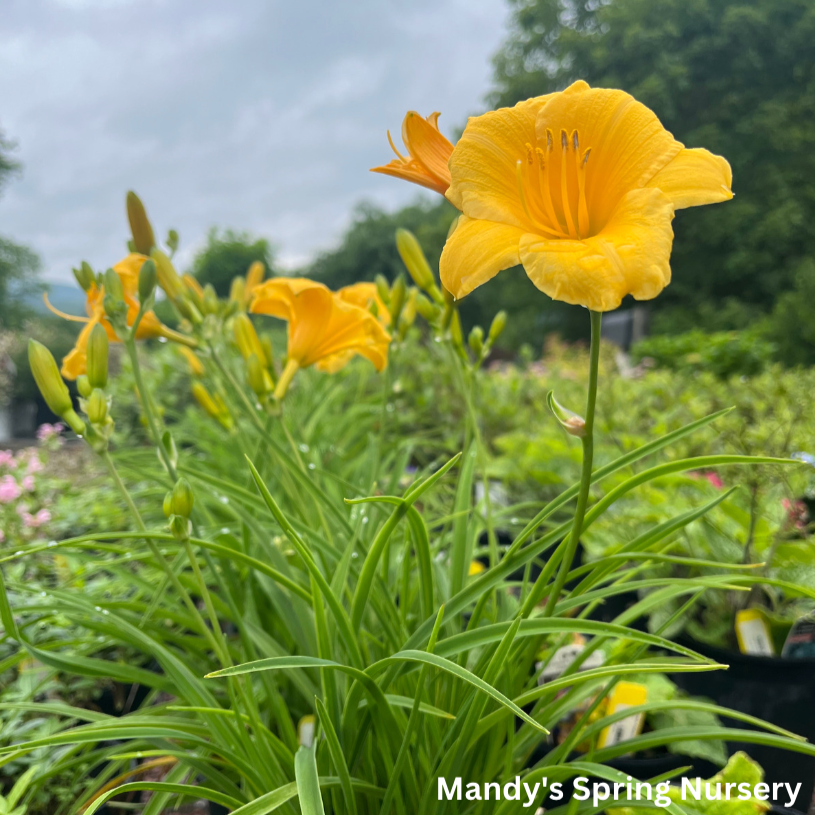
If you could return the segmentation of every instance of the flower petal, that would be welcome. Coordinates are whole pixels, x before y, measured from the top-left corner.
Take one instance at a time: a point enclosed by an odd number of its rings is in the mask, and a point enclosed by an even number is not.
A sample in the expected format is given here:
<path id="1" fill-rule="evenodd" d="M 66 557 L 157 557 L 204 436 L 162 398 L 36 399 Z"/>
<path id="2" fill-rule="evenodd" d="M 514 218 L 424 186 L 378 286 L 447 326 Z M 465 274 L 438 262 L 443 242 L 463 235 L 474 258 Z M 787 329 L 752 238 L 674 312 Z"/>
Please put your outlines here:
<path id="1" fill-rule="evenodd" d="M 722 202 L 732 198 L 732 173 L 729 163 L 722 157 L 716 155 L 703 148 L 686 149 L 681 151 L 648 182 L 647 186 L 660 189 L 673 203 L 676 209 Z"/>
<path id="2" fill-rule="evenodd" d="M 469 218 L 494 221 L 520 227 L 528 222 L 519 193 L 516 171 L 517 160 L 527 160 L 527 143 L 536 144 L 535 122 L 538 112 L 550 99 L 561 94 L 553 94 L 524 101 L 511 108 L 503 108 L 470 119 L 450 158 L 451 184 L 445 196 Z"/>
<path id="3" fill-rule="evenodd" d="M 440 279 L 445 288 L 457 298 L 461 298 L 496 275 L 500 271 L 520 263 L 519 244 L 524 231 L 517 227 L 485 220 L 478 220 L 461 215 L 453 232 L 449 236 L 443 250 L 440 261 Z"/>
<path id="4" fill-rule="evenodd" d="M 567 132 L 570 151 L 572 134 L 577 131 L 581 156 L 587 149 L 592 150 L 586 166 L 586 196 L 592 231 L 595 235 L 604 227 L 621 198 L 630 191 L 644 186 L 684 148 L 664 128 L 655 114 L 624 91 L 588 88 L 576 83 L 566 92 L 554 95 L 538 113 L 536 124 L 537 139 L 545 142 L 547 130 L 552 131 L 556 151 L 560 150 L 561 131 Z M 558 161 L 554 164 L 555 184 L 559 176 Z"/>
<path id="5" fill-rule="evenodd" d="M 603 312 L 616 309 L 628 293 L 639 301 L 655 298 L 670 281 L 670 257 L 673 235 L 671 224 L 674 212 L 672 202 L 658 189 L 638 189 L 625 194 L 601 233 L 584 241 L 570 240 L 550 240 L 526 233 L 520 241 L 520 256 L 526 272 L 534 284 L 552 298 Z"/>
<path id="6" fill-rule="evenodd" d="M 371 171 L 392 176 L 430 189 L 444 195 L 448 186 L 448 182 L 441 183 L 433 176 L 428 173 L 424 166 L 415 160 L 403 161 L 399 159 L 395 159 L 384 165 L 372 168 Z"/>
<path id="7" fill-rule="evenodd" d="M 250 310 L 253 313 L 265 314 L 287 320 L 291 319 L 293 312 L 293 304 L 296 296 L 301 292 L 310 288 L 318 288 L 329 291 L 323 284 L 306 278 L 291 278 L 280 277 L 270 279 L 257 286 L 254 290 Z"/>
<path id="8" fill-rule="evenodd" d="M 437 180 L 438 184 L 446 189 L 450 182 L 450 173 L 448 162 L 453 149 L 453 144 L 441 134 L 438 128 L 438 113 L 432 114 L 432 122 L 413 111 L 409 111 L 404 118 L 402 126 L 402 139 L 409 153 L 427 172 L 431 176 Z"/>

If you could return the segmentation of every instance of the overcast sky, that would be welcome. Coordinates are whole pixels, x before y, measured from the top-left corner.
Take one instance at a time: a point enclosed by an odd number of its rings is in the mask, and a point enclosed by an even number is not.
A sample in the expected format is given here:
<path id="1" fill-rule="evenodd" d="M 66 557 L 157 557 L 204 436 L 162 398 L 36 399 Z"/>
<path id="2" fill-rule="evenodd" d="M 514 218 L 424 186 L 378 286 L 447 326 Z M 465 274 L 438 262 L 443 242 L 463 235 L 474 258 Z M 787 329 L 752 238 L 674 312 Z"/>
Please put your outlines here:
<path id="1" fill-rule="evenodd" d="M 52 281 L 72 281 L 70 267 L 83 258 L 102 269 L 120 259 L 127 234 L 124 191 L 134 188 L 146 204 L 158 237 L 174 226 L 181 234 L 181 266 L 186 265 L 210 226 L 233 227 L 272 239 L 285 266 L 295 267 L 338 240 L 357 202 L 367 199 L 392 208 L 416 198 L 418 188 L 367 170 L 390 159 L 386 128 L 397 136 L 405 111 L 442 112 L 440 126 L 447 134 L 481 109 L 490 84 L 490 58 L 503 40 L 506 17 L 505 0 L 119 0 L 0 0 L 0 128 L 18 143 L 25 174 L 8 185 L 0 203 L 0 233 L 32 247 L 42 256 L 45 276 Z"/>

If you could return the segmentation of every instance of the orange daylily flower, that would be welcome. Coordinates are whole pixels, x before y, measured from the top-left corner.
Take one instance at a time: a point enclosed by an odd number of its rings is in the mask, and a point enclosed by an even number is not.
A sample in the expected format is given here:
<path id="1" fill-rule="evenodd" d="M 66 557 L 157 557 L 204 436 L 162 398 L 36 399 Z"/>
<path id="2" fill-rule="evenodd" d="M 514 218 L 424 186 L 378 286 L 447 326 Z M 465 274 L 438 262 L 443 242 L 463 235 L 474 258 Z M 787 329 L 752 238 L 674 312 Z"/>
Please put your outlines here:
<path id="1" fill-rule="evenodd" d="M 379 296 L 377 285 L 372 282 L 358 282 L 339 289 L 336 294 L 343 301 L 364 309 L 370 310 L 372 303 L 376 305 L 376 317 L 386 328 L 391 322 L 391 317 L 388 308 Z"/>
<path id="2" fill-rule="evenodd" d="M 438 119 L 440 114 L 436 112 L 425 118 L 414 111 L 409 111 L 404 118 L 402 126 L 402 139 L 408 154 L 407 159 L 396 148 L 388 131 L 388 140 L 397 158 L 385 165 L 373 168 L 372 171 L 394 176 L 415 183 L 433 190 L 443 195 L 452 181 L 448 163 L 454 148 L 453 144 L 439 132 Z"/>
<path id="3" fill-rule="evenodd" d="M 104 287 L 93 281 L 86 292 L 87 298 L 86 306 L 87 318 L 64 314 L 53 307 L 45 297 L 46 304 L 52 312 L 68 320 L 86 323 L 78 337 L 74 348 L 64 357 L 61 372 L 66 379 L 73 380 L 86 372 L 87 360 L 87 344 L 92 330 L 98 322 L 104 327 L 110 341 L 115 342 L 119 340 L 105 313 L 103 302 L 105 294 Z M 148 258 L 136 253 L 132 253 L 112 267 L 121 281 L 124 292 L 124 299 L 127 306 L 127 324 L 132 327 L 139 310 L 138 289 L 138 275 L 142 265 Z M 151 310 L 143 315 L 136 333 L 136 339 L 146 339 L 162 336 L 176 340 L 180 335 L 163 325 Z"/>
<path id="4" fill-rule="evenodd" d="M 275 392 L 276 398 L 281 399 L 296 371 L 314 364 L 328 372 L 334 372 L 344 366 L 356 353 L 370 360 L 380 372 L 386 367 L 390 336 L 370 312 L 343 300 L 322 284 L 305 278 L 273 278 L 261 284 L 255 289 L 250 311 L 280 318 L 288 322 L 288 334 L 287 365 L 278 382 Z"/>
<path id="5" fill-rule="evenodd" d="M 439 267 L 443 285 L 458 298 L 464 296 L 502 270 L 521 263 L 533 283 L 552 298 L 603 312 L 617 308 L 628 293 L 638 300 L 654 299 L 670 281 L 671 224 L 675 209 L 725 201 L 732 198 L 730 167 L 726 160 L 703 149 L 687 149 L 662 127 L 654 112 L 620 90 L 593 89 L 580 80 L 562 92 L 542 96 L 470 119 L 450 158 L 451 184 L 445 195 L 463 213 L 445 246 Z"/>

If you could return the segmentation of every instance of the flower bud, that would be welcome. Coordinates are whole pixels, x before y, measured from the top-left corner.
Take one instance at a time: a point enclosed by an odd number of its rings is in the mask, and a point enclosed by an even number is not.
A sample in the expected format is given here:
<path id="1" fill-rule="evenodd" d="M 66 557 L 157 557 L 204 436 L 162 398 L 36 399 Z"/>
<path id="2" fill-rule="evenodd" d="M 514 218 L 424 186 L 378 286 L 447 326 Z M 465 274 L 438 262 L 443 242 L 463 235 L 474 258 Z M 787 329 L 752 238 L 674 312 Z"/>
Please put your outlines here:
<path id="1" fill-rule="evenodd" d="M 506 311 L 502 310 L 495 315 L 491 325 L 488 337 L 488 342 L 491 346 L 496 341 L 505 328 L 507 320 L 507 315 Z"/>
<path id="2" fill-rule="evenodd" d="M 186 541 L 190 536 L 190 529 L 191 525 L 189 520 L 179 515 L 173 515 L 170 519 L 170 532 L 178 541 Z"/>
<path id="3" fill-rule="evenodd" d="M 241 276 L 236 276 L 231 282 L 229 295 L 230 301 L 238 303 L 242 308 L 247 295 L 244 278 Z"/>
<path id="4" fill-rule="evenodd" d="M 419 292 L 415 287 L 411 287 L 407 299 L 403 308 L 400 320 L 400 328 L 404 333 L 415 321 L 417 310 L 416 303 Z"/>
<path id="5" fill-rule="evenodd" d="M 150 255 L 156 266 L 157 279 L 158 284 L 173 301 L 183 296 L 185 288 L 170 259 L 166 254 L 156 247 L 151 251 Z"/>
<path id="6" fill-rule="evenodd" d="M 204 289 L 202 304 L 204 313 L 207 314 L 217 314 L 219 302 L 214 288 L 211 284 L 207 284 Z"/>
<path id="7" fill-rule="evenodd" d="M 417 311 L 423 318 L 429 322 L 434 321 L 438 315 L 438 310 L 437 306 L 422 294 L 418 294 L 415 300 L 415 306 Z"/>
<path id="8" fill-rule="evenodd" d="M 172 491 L 168 491 L 165 495 L 163 502 L 163 512 L 165 517 L 169 518 L 173 514 L 172 509 L 172 499 L 173 495 Z"/>
<path id="9" fill-rule="evenodd" d="M 260 338 L 260 342 L 264 353 L 265 361 L 271 372 L 274 367 L 274 351 L 271 337 L 267 334 L 263 334 Z"/>
<path id="10" fill-rule="evenodd" d="M 245 287 L 245 298 L 249 298 L 256 287 L 263 281 L 265 274 L 265 265 L 260 261 L 254 261 L 250 266 L 246 274 Z"/>
<path id="11" fill-rule="evenodd" d="M 88 398 L 93 390 L 88 377 L 85 373 L 77 377 L 76 382 L 77 389 L 80 395 L 84 398 Z"/>
<path id="12" fill-rule="evenodd" d="M 103 326 L 97 323 L 91 331 L 87 346 L 87 377 L 91 388 L 105 388 L 108 376 L 109 341 L 107 334 Z"/>
<path id="13" fill-rule="evenodd" d="M 172 491 L 171 509 L 173 514 L 181 516 L 185 518 L 189 518 L 192 512 L 194 501 L 194 496 L 190 485 L 186 478 L 182 477 L 175 484 Z"/>
<path id="14" fill-rule="evenodd" d="M 219 413 L 218 408 L 205 386 L 199 382 L 194 382 L 191 389 L 194 397 L 199 404 L 211 418 L 219 419 Z"/>
<path id="15" fill-rule="evenodd" d="M 187 273 L 183 275 L 182 280 L 187 290 L 187 293 L 191 300 L 200 311 L 202 307 L 204 293 L 203 289 L 195 277 Z"/>
<path id="16" fill-rule="evenodd" d="M 115 270 L 110 268 L 106 270 L 104 277 L 104 285 L 106 294 L 111 296 L 116 301 L 124 301 L 124 291 L 121 280 Z"/>
<path id="17" fill-rule="evenodd" d="M 179 236 L 178 232 L 174 229 L 169 229 L 165 243 L 173 254 L 177 251 L 179 244 Z"/>
<path id="18" fill-rule="evenodd" d="M 400 274 L 393 283 L 390 294 L 390 308 L 391 318 L 394 325 L 397 323 L 405 300 L 406 292 L 406 286 L 404 277 Z"/>
<path id="19" fill-rule="evenodd" d="M 69 411 L 73 411 L 72 401 L 67 387 L 59 372 L 56 362 L 50 351 L 42 344 L 30 338 L 28 348 L 28 355 L 31 370 L 37 385 L 47 405 L 54 414 L 62 417 Z"/>
<path id="20" fill-rule="evenodd" d="M 148 301 L 153 295 L 155 291 L 157 280 L 157 268 L 153 259 L 149 258 L 142 264 L 139 272 L 138 281 L 138 287 L 139 299 L 142 304 Z"/>
<path id="21" fill-rule="evenodd" d="M 137 252 L 146 255 L 150 254 L 155 245 L 155 240 L 152 228 L 143 205 L 141 201 L 133 191 L 128 191 L 126 198 L 126 206 L 134 247 Z"/>
<path id="22" fill-rule="evenodd" d="M 243 358 L 247 360 L 251 354 L 255 354 L 263 367 L 268 367 L 268 362 L 251 319 L 248 315 L 244 313 L 237 314 L 233 321 L 233 330 L 236 343 Z"/>
<path id="23" fill-rule="evenodd" d="M 252 352 L 246 360 L 247 382 L 254 393 L 259 397 L 263 396 L 268 392 L 267 381 L 268 374 L 264 369 L 256 354 Z"/>
<path id="24" fill-rule="evenodd" d="M 477 358 L 481 357 L 484 349 L 483 346 L 483 339 L 484 333 L 481 326 L 474 326 L 469 335 L 468 339 L 468 343 L 472 351 L 473 351 Z"/>
<path id="25" fill-rule="evenodd" d="M 82 261 L 79 269 L 72 269 L 74 275 L 77 281 L 84 291 L 88 292 L 95 282 L 95 276 L 93 271 L 89 264 L 86 261 Z"/>
<path id="26" fill-rule="evenodd" d="M 376 274 L 375 281 L 378 295 L 383 302 L 387 304 L 390 303 L 391 292 L 389 284 L 386 278 L 381 274 Z"/>
<path id="27" fill-rule="evenodd" d="M 436 284 L 433 274 L 420 245 L 415 236 L 407 230 L 399 228 L 396 232 L 396 243 L 398 251 L 403 262 L 415 283 L 423 290 L 428 291 Z"/>
<path id="28" fill-rule="evenodd" d="M 585 421 L 582 417 L 559 404 L 555 398 L 551 390 L 547 395 L 547 404 L 555 417 L 568 434 L 581 438 L 585 437 L 586 433 L 585 426 Z"/>
<path id="29" fill-rule="evenodd" d="M 189 348 L 185 346 L 179 346 L 178 349 L 187 362 L 191 374 L 195 376 L 202 376 L 205 372 L 204 367 L 197 355 Z"/>
<path id="30" fill-rule="evenodd" d="M 86 413 L 90 422 L 97 425 L 104 424 L 107 417 L 108 409 L 107 399 L 103 391 L 99 388 L 94 388 L 90 396 L 86 402 Z"/>

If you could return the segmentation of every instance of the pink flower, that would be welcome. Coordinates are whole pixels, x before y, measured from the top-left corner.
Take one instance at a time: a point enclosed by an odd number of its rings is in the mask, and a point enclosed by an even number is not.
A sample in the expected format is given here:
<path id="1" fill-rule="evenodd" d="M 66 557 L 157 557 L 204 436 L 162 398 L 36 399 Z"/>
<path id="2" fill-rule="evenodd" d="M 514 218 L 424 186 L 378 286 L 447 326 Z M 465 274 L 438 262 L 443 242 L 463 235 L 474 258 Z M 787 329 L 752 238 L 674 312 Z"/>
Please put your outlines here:
<path id="1" fill-rule="evenodd" d="M 48 523 L 51 519 L 51 514 L 49 510 L 45 509 L 40 509 L 35 516 L 38 526 Z"/>
<path id="2" fill-rule="evenodd" d="M 0 481 L 0 503 L 8 503 L 17 499 L 21 494 L 21 489 L 12 475 L 5 475 Z"/>
<path id="3" fill-rule="evenodd" d="M 11 466 L 14 462 L 14 456 L 10 450 L 2 450 L 0 453 L 0 467 L 5 466 Z"/>
<path id="4" fill-rule="evenodd" d="M 33 452 L 28 459 L 27 472 L 29 474 L 37 473 L 43 470 L 43 466 L 37 454 Z"/>
<path id="5" fill-rule="evenodd" d="M 19 513 L 25 527 L 29 528 L 33 528 L 37 526 L 36 518 L 30 513 L 26 511 L 23 511 Z"/>
<path id="6" fill-rule="evenodd" d="M 46 509 L 41 509 L 34 515 L 27 512 L 20 513 L 24 524 L 27 528 L 36 528 L 50 521 L 51 519 L 51 513 Z"/>
<path id="7" fill-rule="evenodd" d="M 712 471 L 708 471 L 704 473 L 704 475 L 708 482 L 717 489 L 724 489 L 724 484 L 718 474 Z"/>
<path id="8" fill-rule="evenodd" d="M 30 492 L 34 491 L 35 487 L 35 480 L 33 475 L 27 475 L 22 479 L 21 484 L 22 488 L 27 491 Z"/>
<path id="9" fill-rule="evenodd" d="M 65 428 L 65 426 L 61 423 L 50 424 L 46 423 L 40 426 L 37 431 L 37 438 L 41 441 L 47 441 L 55 437 L 59 437 Z"/>

